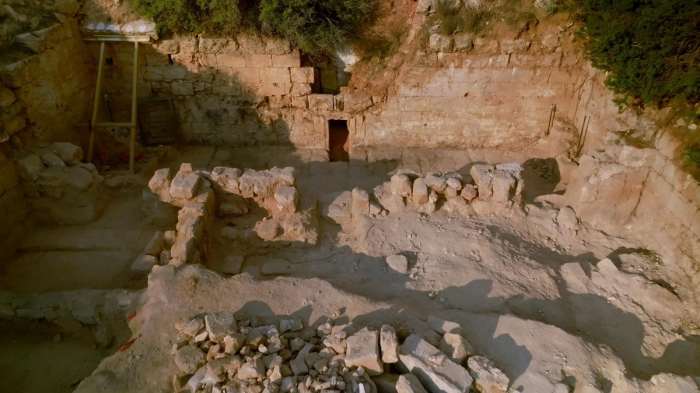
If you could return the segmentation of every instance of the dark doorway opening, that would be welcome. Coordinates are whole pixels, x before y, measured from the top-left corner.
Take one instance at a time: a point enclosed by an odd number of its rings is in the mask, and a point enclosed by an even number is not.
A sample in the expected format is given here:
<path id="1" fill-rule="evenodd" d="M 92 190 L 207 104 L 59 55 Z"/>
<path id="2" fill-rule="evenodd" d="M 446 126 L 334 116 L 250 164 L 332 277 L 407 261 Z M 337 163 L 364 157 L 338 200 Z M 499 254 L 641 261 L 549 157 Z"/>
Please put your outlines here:
<path id="1" fill-rule="evenodd" d="M 343 161 L 348 162 L 349 160 L 349 132 L 346 120 L 329 120 L 329 158 L 331 162 Z"/>

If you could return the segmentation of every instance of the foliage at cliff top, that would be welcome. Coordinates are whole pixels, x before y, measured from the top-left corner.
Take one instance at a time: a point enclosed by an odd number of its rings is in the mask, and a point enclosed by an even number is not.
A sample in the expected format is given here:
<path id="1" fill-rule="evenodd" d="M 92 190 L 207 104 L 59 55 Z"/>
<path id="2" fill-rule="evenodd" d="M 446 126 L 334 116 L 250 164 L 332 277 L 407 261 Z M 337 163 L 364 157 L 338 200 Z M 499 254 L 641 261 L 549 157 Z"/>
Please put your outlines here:
<path id="1" fill-rule="evenodd" d="M 156 22 L 160 32 L 172 32 L 182 34 L 205 34 L 211 37 L 230 37 L 241 31 L 257 32 L 286 39 L 306 52 L 315 54 L 330 53 L 345 46 L 349 38 L 358 34 L 363 27 L 373 22 L 376 16 L 376 0 L 179 0 L 130 0 L 133 6 Z"/>
<path id="2" fill-rule="evenodd" d="M 691 103 L 700 101 L 700 0 L 574 0 L 573 9 L 583 23 L 580 36 L 585 42 L 585 52 L 595 68 L 609 72 L 605 83 L 613 92 L 624 96 L 618 103 L 662 106 L 675 97 L 684 99 Z"/>

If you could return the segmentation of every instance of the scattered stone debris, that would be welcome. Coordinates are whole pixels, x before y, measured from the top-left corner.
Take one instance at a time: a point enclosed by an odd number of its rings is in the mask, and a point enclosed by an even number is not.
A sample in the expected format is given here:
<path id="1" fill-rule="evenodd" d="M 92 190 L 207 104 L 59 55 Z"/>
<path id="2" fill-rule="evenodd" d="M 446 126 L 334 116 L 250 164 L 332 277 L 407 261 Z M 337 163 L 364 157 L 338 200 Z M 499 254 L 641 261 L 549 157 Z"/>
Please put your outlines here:
<path id="1" fill-rule="evenodd" d="M 499 388 L 508 384 L 508 379 L 487 359 L 477 355 L 470 358 L 469 365 L 474 370 L 467 370 L 462 364 L 453 362 L 448 356 L 417 335 L 411 335 L 400 345 L 394 326 L 384 324 L 379 330 L 367 326 L 359 330 L 352 324 L 333 325 L 329 323 L 305 327 L 300 318 L 255 317 L 237 321 L 231 312 L 219 312 L 191 318 L 175 325 L 179 332 L 173 347 L 174 361 L 180 373 L 172 377 L 175 392 L 220 392 L 255 392 L 259 393 L 288 392 L 306 393 L 321 392 L 371 393 L 378 392 L 415 393 L 442 392 L 467 393 L 472 388 L 484 393 L 505 392 Z M 447 333 L 441 339 L 451 343 L 455 342 L 457 333 Z M 443 321 L 442 326 L 449 326 L 456 331 L 451 322 Z"/>

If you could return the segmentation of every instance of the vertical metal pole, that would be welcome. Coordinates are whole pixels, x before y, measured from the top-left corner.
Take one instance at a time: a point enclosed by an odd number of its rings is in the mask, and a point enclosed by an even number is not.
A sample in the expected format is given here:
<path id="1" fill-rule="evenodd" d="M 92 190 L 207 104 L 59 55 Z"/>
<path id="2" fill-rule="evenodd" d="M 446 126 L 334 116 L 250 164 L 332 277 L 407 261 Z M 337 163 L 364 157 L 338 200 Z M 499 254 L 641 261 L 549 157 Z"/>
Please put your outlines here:
<path id="1" fill-rule="evenodd" d="M 134 173 L 135 136 L 137 124 L 137 102 L 138 80 L 138 63 L 139 43 L 134 41 L 134 53 L 133 76 L 132 103 L 131 129 L 130 150 L 130 160 L 129 169 L 132 175 Z"/>
<path id="2" fill-rule="evenodd" d="M 97 124 L 97 120 L 99 111 L 99 105 L 101 97 L 101 88 L 103 73 L 103 69 L 105 50 L 105 42 L 100 42 L 100 50 L 97 80 L 94 101 L 92 120 L 93 129 L 90 135 L 87 162 L 90 163 L 92 162 L 94 152 L 94 148 L 95 132 L 94 125 Z"/>

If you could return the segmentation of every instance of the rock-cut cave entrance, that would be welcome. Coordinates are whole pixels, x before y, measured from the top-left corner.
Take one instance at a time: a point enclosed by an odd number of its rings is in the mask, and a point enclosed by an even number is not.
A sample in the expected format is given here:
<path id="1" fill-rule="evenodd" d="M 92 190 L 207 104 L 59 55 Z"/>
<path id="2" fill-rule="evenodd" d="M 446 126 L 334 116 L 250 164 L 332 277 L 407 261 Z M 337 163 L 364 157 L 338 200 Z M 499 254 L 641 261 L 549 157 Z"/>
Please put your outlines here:
<path id="1" fill-rule="evenodd" d="M 347 162 L 349 161 L 349 131 L 346 120 L 329 120 L 329 160 L 332 162 L 342 161 Z"/>

